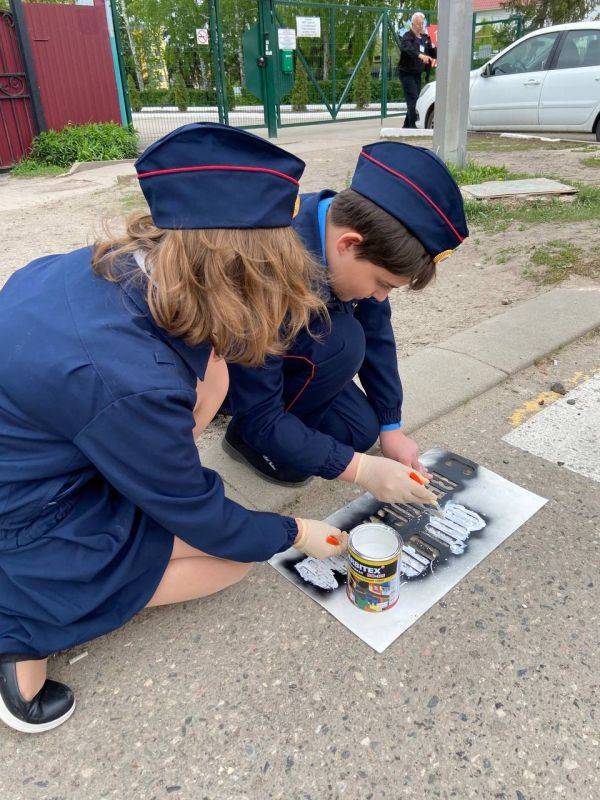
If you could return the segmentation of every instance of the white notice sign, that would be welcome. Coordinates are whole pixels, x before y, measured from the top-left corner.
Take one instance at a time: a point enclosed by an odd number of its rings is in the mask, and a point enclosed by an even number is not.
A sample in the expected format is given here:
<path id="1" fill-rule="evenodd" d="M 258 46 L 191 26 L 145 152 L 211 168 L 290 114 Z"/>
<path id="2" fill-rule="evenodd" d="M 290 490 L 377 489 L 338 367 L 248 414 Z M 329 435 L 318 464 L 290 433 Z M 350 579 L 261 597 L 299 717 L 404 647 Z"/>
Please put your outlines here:
<path id="1" fill-rule="evenodd" d="M 298 37 L 303 37 L 320 38 L 321 34 L 321 21 L 320 17 L 314 17 L 296 16 L 296 28 Z"/>
<path id="2" fill-rule="evenodd" d="M 278 31 L 278 45 L 280 50 L 296 50 L 296 31 L 293 29 L 286 29 L 280 28 Z"/>
<path id="3" fill-rule="evenodd" d="M 198 45 L 209 45 L 209 33 L 208 28 L 197 28 L 196 31 L 196 39 Z"/>

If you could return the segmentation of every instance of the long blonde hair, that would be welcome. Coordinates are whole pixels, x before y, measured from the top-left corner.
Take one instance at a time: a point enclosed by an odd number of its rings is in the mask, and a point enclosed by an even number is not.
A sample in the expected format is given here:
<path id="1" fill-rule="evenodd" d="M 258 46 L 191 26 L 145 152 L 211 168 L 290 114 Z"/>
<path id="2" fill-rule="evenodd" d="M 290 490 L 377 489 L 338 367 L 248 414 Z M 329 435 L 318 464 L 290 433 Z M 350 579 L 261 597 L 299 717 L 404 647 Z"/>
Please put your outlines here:
<path id="1" fill-rule="evenodd" d="M 219 357 L 251 367 L 262 364 L 267 355 L 283 353 L 302 328 L 307 327 L 313 315 L 327 318 L 326 306 L 319 294 L 318 276 L 322 271 L 312 259 L 291 227 L 268 229 L 229 229 L 167 230 L 156 227 L 148 213 L 137 213 L 128 218 L 125 235 L 94 244 L 93 265 L 95 273 L 113 282 L 122 279 L 124 273 L 116 267 L 138 250 L 142 253 L 151 276 L 147 283 L 146 298 L 153 318 L 157 324 L 171 335 L 182 338 L 192 346 L 209 339 Z"/>

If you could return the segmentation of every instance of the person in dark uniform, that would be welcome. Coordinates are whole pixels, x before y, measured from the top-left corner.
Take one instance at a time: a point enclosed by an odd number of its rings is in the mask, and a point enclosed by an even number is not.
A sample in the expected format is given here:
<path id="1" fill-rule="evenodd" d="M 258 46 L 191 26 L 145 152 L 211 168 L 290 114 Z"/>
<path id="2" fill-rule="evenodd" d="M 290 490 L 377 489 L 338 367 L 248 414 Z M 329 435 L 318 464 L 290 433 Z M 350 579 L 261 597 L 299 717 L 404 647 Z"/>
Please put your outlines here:
<path id="1" fill-rule="evenodd" d="M 363 147 L 350 187 L 338 194 L 329 190 L 303 195 L 293 225 L 312 255 L 322 262 L 328 281 L 329 324 L 317 321 L 310 329 L 319 334 L 315 339 L 302 330 L 283 356 L 270 357 L 260 369 L 234 365 L 230 369 L 229 405 L 232 415 L 223 444 L 225 451 L 269 480 L 286 484 L 302 483 L 311 476 L 355 482 L 382 500 L 415 502 L 415 482 L 409 478 L 411 470 L 421 470 L 417 444 L 402 431 L 402 390 L 388 294 L 395 288 L 423 289 L 434 276 L 437 264 L 452 253 L 468 235 L 460 190 L 442 161 L 429 150 L 395 142 L 380 142 Z M 383 457 L 364 455 L 379 440 Z M 362 389 L 354 381 L 358 375 Z"/>
<path id="2" fill-rule="evenodd" d="M 266 356 L 281 352 L 315 314 L 323 320 L 328 312 L 311 289 L 315 267 L 290 226 L 304 163 L 263 139 L 227 126 L 205 123 L 184 126 L 149 147 L 135 165 L 151 214 L 135 215 L 123 236 L 69 253 L 40 258 L 13 274 L 0 294 L 0 719 L 21 732 L 39 732 L 58 726 L 72 714 L 76 701 L 67 686 L 46 679 L 46 657 L 118 628 L 141 609 L 205 596 L 239 581 L 252 565 L 292 546 L 319 558 L 343 553 L 347 536 L 326 523 L 250 511 L 227 499 L 219 475 L 201 465 L 194 437 L 211 419 L 225 396 L 228 380 L 226 361 L 258 367 Z"/>
<path id="3" fill-rule="evenodd" d="M 421 89 L 421 75 L 424 68 L 430 70 L 433 63 L 437 56 L 437 50 L 432 44 L 428 35 L 424 33 L 425 16 L 421 13 L 415 13 L 411 19 L 411 27 L 402 37 L 401 42 L 400 59 L 398 69 L 407 107 L 403 128 L 416 128 L 416 105 Z"/>

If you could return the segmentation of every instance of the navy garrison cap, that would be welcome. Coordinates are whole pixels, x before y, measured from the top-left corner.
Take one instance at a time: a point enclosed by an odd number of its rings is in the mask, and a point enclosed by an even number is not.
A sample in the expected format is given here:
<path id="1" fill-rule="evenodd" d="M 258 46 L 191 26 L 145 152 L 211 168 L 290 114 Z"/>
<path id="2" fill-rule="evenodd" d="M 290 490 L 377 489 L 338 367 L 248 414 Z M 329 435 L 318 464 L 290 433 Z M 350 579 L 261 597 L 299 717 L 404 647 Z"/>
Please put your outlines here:
<path id="1" fill-rule="evenodd" d="M 246 228 L 275 228 L 289 226 L 292 220 L 301 176 L 305 165 L 303 161 L 268 141 L 243 130 L 215 123 L 192 123 L 176 129 L 148 147 L 135 164 L 142 189 L 156 227 L 171 229 Z"/>
<path id="2" fill-rule="evenodd" d="M 372 201 L 401 222 L 421 243 L 436 263 L 449 256 L 468 235 L 462 197 L 458 187 L 443 161 L 430 150 L 398 142 L 380 142 L 363 146 L 351 184 L 351 188 Z"/>

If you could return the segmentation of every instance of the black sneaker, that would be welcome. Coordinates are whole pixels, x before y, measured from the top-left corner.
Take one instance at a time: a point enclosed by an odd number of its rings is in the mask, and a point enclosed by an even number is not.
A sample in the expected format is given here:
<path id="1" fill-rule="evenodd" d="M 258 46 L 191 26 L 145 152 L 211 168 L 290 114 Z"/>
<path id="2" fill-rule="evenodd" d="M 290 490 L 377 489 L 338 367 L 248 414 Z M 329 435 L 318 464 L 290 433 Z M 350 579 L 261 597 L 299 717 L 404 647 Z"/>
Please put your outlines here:
<path id="1" fill-rule="evenodd" d="M 277 484 L 292 487 L 305 485 L 312 480 L 312 476 L 308 476 L 290 467 L 276 465 L 268 456 L 261 454 L 246 444 L 238 433 L 232 420 L 227 429 L 222 444 L 224 451 L 235 460 L 249 466 L 254 472 L 267 481 Z"/>
<path id="2" fill-rule="evenodd" d="M 31 701 L 26 701 L 22 696 L 19 690 L 16 671 L 16 663 L 12 661 L 0 661 L 0 720 L 15 730 L 25 733 L 38 733 L 48 731 L 59 726 L 68 720 L 75 710 L 75 698 L 70 688 L 63 684 L 50 680 L 46 680 L 42 688 Z"/>

